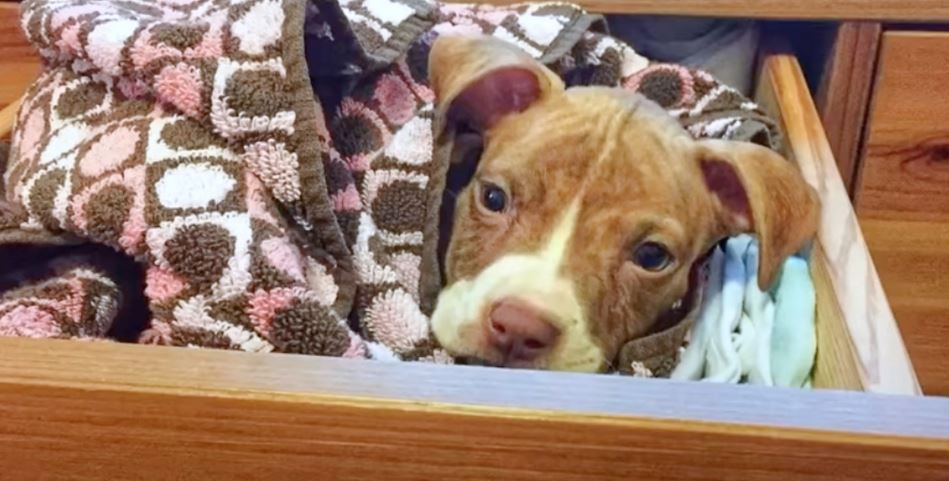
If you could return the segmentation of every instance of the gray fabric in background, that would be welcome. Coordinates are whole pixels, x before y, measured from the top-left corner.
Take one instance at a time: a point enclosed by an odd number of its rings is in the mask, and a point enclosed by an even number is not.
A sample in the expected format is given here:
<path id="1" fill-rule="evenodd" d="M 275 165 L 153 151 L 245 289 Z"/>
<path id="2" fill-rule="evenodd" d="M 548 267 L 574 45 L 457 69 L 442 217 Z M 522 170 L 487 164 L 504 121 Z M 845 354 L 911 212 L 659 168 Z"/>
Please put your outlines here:
<path id="1" fill-rule="evenodd" d="M 722 82 L 737 89 L 746 95 L 751 94 L 753 71 L 759 36 L 758 24 L 753 21 L 723 19 L 613 15 L 608 17 L 611 34 L 628 43 L 642 55 L 655 60 L 706 70 Z"/>

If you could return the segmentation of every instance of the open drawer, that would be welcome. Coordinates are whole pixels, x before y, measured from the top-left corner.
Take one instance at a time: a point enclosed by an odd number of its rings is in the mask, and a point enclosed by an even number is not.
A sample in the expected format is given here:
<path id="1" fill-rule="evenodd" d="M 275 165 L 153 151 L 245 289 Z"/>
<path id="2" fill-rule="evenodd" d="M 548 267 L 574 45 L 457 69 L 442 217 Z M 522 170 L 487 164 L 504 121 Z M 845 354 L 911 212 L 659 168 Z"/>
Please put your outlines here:
<path id="1" fill-rule="evenodd" d="M 270 355 L 78 342 L 0 339 L 0 479 L 156 480 L 313 479 L 439 480 L 742 479 L 774 480 L 813 479 L 945 479 L 949 474 L 949 399 L 923 397 L 865 245 L 796 58 L 775 51 L 763 57 L 757 98 L 784 127 L 788 152 L 823 198 L 824 212 L 812 268 L 818 292 L 818 355 L 814 381 L 815 391 L 635 379 L 622 377 L 356 361 L 287 355 Z"/>
<path id="2" fill-rule="evenodd" d="M 872 392 L 919 395 L 921 391 L 914 371 L 868 251 L 855 214 L 835 162 L 798 61 L 782 47 L 767 46 L 763 55 L 755 98 L 768 114 L 778 121 L 785 136 L 786 156 L 797 164 L 807 181 L 818 190 L 822 203 L 821 222 L 811 264 L 817 299 L 818 353 L 814 374 L 814 386 L 820 388 L 858 389 Z"/>

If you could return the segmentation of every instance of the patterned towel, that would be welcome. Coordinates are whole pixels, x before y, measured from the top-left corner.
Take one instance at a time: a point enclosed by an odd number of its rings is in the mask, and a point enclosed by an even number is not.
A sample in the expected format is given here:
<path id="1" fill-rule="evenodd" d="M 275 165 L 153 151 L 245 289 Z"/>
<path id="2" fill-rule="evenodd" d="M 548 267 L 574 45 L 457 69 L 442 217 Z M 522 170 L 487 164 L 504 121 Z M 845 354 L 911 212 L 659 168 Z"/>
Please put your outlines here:
<path id="1" fill-rule="evenodd" d="M 27 95 L 20 110 L 4 181 L 7 209 L 0 209 L 0 260 L 17 244 L 107 245 L 143 266 L 148 315 L 140 343 L 400 360 L 452 361 L 430 337 L 428 318 L 441 285 L 437 253 L 439 215 L 447 167 L 446 149 L 432 139 L 433 95 L 427 84 L 427 55 L 434 38 L 451 32 L 484 33 L 513 42 L 560 74 L 568 83 L 618 86 L 641 92 L 661 104 L 696 136 L 749 140 L 777 148 L 775 129 L 754 104 L 704 72 L 650 62 L 607 34 L 602 19 L 565 3 L 502 7 L 436 4 L 427 0 L 246 0 L 28 0 L 22 3 L 22 26 L 47 63 L 45 71 Z M 0 333 L 56 337 L 106 336 L 128 320 L 117 314 L 118 285 L 125 291 L 130 279 L 109 279 L 95 258 L 85 269 L 57 270 L 52 277 L 6 294 L 0 307 Z M 626 346 L 622 363 L 666 374 L 688 326 L 681 325 Z M 59 317 L 29 306 L 53 305 L 61 299 L 84 307 Z"/>

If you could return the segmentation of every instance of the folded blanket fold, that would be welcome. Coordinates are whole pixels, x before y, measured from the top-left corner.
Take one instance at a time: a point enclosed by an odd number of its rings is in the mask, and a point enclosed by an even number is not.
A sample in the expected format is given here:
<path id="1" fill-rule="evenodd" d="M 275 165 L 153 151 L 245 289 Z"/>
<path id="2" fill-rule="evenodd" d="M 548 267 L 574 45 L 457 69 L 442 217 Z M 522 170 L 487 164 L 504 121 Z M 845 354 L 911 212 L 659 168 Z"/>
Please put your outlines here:
<path id="1" fill-rule="evenodd" d="M 398 360 L 452 361 L 433 341 L 427 322 L 441 284 L 437 254 L 439 212 L 448 164 L 444 146 L 431 135 L 436 113 L 427 80 L 427 54 L 436 36 L 455 33 L 486 33 L 512 42 L 551 67 L 570 84 L 610 85 L 638 91 L 662 105 L 696 137 L 740 139 L 780 148 L 775 126 L 752 102 L 702 71 L 651 62 L 607 34 L 602 19 L 571 5 L 555 3 L 499 7 L 432 3 L 424 0 L 251 0 L 240 2 L 163 0 L 150 4 L 104 0 L 28 0 L 23 2 L 22 26 L 43 57 L 47 68 L 28 93 L 18 114 L 10 158 L 4 174 L 5 198 L 17 211 L 0 219 L 0 259 L 6 242 L 58 243 L 83 241 L 110 246 L 143 264 L 150 324 L 138 341 L 156 344 Z M 631 342 L 619 370 L 669 374 L 688 326 L 675 326 L 667 332 Z M 67 336 L 104 335 L 101 328 L 60 332 Z M 81 278 L 85 270 L 57 276 L 55 283 Z M 8 302 L 26 298 L 14 293 Z"/>
<path id="2" fill-rule="evenodd" d="M 727 240 L 724 250 L 716 249 L 710 261 L 710 270 L 703 308 L 679 363 L 671 374 L 672 379 L 757 384 L 762 385 L 800 388 L 808 386 L 816 354 L 815 291 L 806 260 L 794 255 L 782 264 L 781 279 L 772 292 L 762 292 L 757 285 L 758 249 L 756 241 L 746 234 Z"/>
<path id="3" fill-rule="evenodd" d="M 49 279 L 35 285 L 28 284 L 6 292 L 0 298 L 0 336 L 13 336 L 43 338 L 105 339 L 119 310 L 120 292 L 115 283 L 102 273 L 80 266 L 57 273 Z"/>

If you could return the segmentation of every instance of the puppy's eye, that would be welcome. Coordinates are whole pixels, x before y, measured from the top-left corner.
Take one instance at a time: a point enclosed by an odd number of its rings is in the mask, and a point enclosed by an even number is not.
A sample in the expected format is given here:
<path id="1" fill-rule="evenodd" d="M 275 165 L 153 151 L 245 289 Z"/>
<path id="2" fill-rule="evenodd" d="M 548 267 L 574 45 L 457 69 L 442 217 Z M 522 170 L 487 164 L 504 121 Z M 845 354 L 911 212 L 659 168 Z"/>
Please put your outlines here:
<path id="1" fill-rule="evenodd" d="M 657 272 L 666 268 L 672 262 L 672 257 L 665 247 L 655 242 L 645 242 L 637 246 L 633 254 L 633 262 L 644 269 L 653 272 Z"/>
<path id="2" fill-rule="evenodd" d="M 482 187 L 481 200 L 483 205 L 490 211 L 499 213 L 504 211 L 508 204 L 507 194 L 497 185 L 487 183 Z"/>

